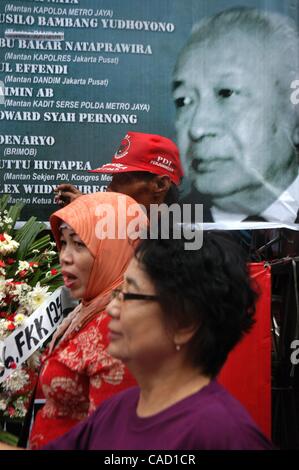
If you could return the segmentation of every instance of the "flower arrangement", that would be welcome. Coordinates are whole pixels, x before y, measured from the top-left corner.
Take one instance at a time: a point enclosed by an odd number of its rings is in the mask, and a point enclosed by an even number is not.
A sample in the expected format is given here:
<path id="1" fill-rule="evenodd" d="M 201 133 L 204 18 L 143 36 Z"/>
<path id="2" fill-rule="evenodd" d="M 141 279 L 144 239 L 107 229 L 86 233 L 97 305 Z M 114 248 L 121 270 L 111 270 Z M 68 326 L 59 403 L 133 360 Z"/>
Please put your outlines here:
<path id="1" fill-rule="evenodd" d="M 23 208 L 22 202 L 8 208 L 9 195 L 0 198 L 0 341 L 4 340 L 32 314 L 57 287 L 61 285 L 60 271 L 58 255 L 54 248 L 55 244 L 51 240 L 50 235 L 44 232 L 47 227 L 42 222 L 37 222 L 35 217 L 31 217 L 20 229 L 14 229 Z M 19 367 L 12 361 L 7 367 L 13 369 L 12 373 L 0 384 L 0 417 L 21 419 L 25 416 L 35 382 L 39 365 L 39 352 L 37 351 Z M 5 358 L 0 358 L 0 379 L 3 374 Z"/>

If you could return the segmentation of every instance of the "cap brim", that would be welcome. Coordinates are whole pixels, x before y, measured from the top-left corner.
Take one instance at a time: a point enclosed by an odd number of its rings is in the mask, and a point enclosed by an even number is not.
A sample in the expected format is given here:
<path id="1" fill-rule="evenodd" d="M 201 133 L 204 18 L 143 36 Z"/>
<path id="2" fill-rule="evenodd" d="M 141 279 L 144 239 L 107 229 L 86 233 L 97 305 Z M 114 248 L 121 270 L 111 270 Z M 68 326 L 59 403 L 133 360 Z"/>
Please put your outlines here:
<path id="1" fill-rule="evenodd" d="M 96 169 L 92 170 L 88 170 L 88 172 L 99 173 L 113 174 L 117 174 L 131 172 L 145 172 L 159 175 L 164 173 L 163 172 L 159 171 L 154 171 L 157 169 L 153 168 L 149 168 L 148 165 L 144 165 L 144 167 L 141 165 L 138 166 L 121 164 L 117 163 L 109 163 L 111 164 L 106 164 Z M 176 178 L 174 178 L 166 173 L 165 174 L 169 176 L 172 182 L 176 185 L 180 184 L 179 183 Z"/>
<path id="2" fill-rule="evenodd" d="M 144 171 L 151 172 L 147 169 L 129 165 L 118 164 L 114 164 L 110 163 L 112 164 L 106 164 L 101 167 L 98 168 L 93 170 L 88 170 L 88 172 L 102 173 L 113 174 L 128 172 L 140 172 Z"/>

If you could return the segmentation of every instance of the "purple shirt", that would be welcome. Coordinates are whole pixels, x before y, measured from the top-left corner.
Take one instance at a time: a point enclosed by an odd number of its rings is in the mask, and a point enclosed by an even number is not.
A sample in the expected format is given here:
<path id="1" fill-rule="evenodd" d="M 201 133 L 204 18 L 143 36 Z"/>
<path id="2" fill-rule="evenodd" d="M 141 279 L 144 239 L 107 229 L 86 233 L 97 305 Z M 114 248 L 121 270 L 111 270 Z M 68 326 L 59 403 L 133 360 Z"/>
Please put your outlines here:
<path id="1" fill-rule="evenodd" d="M 103 402 L 91 416 L 74 427 L 65 435 L 47 444 L 41 449 L 56 450 L 171 450 L 272 450 L 272 444 L 262 434 L 241 404 L 236 400 L 221 386 L 214 380 L 198 392 L 180 401 L 166 409 L 150 417 L 141 418 L 136 415 L 136 410 L 139 394 L 139 388 L 135 387 L 122 392 Z"/>

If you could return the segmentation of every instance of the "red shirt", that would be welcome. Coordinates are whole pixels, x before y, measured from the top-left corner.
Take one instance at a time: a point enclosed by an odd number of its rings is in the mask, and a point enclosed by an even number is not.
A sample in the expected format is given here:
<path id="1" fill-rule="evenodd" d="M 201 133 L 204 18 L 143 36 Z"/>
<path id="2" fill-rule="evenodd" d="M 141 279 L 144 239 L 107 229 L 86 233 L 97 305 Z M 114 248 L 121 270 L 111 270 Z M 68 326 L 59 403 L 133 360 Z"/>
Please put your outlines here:
<path id="1" fill-rule="evenodd" d="M 80 330 L 61 342 L 49 356 L 45 356 L 43 365 L 39 380 L 39 384 L 46 399 L 44 407 L 38 412 L 30 437 L 30 448 L 35 449 L 62 435 L 93 411 L 103 400 L 120 391 L 136 384 L 135 380 L 122 362 L 114 358 L 106 352 L 109 317 L 105 311 L 97 315 Z"/>

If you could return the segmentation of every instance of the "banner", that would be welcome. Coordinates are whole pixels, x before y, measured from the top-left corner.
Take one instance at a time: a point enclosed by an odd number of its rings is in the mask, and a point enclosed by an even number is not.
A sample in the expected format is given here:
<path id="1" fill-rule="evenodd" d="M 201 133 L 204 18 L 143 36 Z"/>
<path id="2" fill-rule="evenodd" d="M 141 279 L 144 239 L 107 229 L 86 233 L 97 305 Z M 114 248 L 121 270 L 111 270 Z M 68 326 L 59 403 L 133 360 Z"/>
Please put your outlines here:
<path id="1" fill-rule="evenodd" d="M 219 382 L 231 392 L 246 408 L 264 433 L 271 439 L 271 268 L 263 263 L 251 263 L 250 268 L 251 278 L 256 285 L 260 294 L 256 308 L 256 322 L 252 330 L 237 346 L 230 354 L 219 376 Z"/>
<path id="2" fill-rule="evenodd" d="M 171 125 L 174 121 L 174 109 L 171 97 L 170 72 L 173 66 L 178 38 L 187 33 L 191 26 L 191 18 L 180 1 L 166 0 L 162 6 L 160 1 L 86 0 L 59 1 L 11 0 L 0 2 L 0 79 L 3 83 L 2 94 L 5 98 L 0 105 L 0 127 L 1 174 L 0 193 L 12 193 L 11 202 L 21 200 L 28 205 L 22 213 L 27 217 L 35 213 L 39 220 L 46 221 L 55 208 L 53 204 L 53 188 L 59 183 L 73 183 L 83 192 L 93 192 L 105 190 L 110 176 L 87 173 L 88 171 L 110 161 L 128 130 L 149 132 L 172 136 Z M 182 26 L 178 25 L 178 21 L 183 19 Z"/>
<path id="3" fill-rule="evenodd" d="M 11 203 L 22 201 L 27 204 L 23 214 L 26 219 L 33 214 L 40 220 L 47 221 L 50 213 L 55 210 L 53 189 L 59 183 L 73 183 L 83 192 L 105 191 L 110 179 L 109 175 L 91 173 L 87 171 L 110 162 L 125 134 L 130 130 L 164 135 L 176 141 L 179 147 L 185 172 L 182 188 L 184 202 L 204 203 L 204 221 L 220 227 L 239 228 L 245 219 L 248 227 L 288 227 L 298 229 L 297 216 L 299 197 L 297 147 L 299 143 L 297 122 L 299 95 L 298 52 L 296 38 L 297 24 L 291 25 L 290 20 L 298 18 L 298 0 L 188 0 L 188 8 L 183 0 L 58 0 L 1 0 L 0 5 L 0 192 L 11 194 Z M 236 6 L 255 8 L 263 14 L 235 12 L 217 15 Z M 191 27 L 202 20 L 187 48 Z"/>
<path id="4" fill-rule="evenodd" d="M 9 366 L 13 363 L 18 367 L 23 363 L 37 350 L 42 347 L 46 339 L 52 335 L 63 318 L 63 305 L 61 297 L 62 289 L 58 287 L 39 308 L 34 311 L 30 317 L 26 318 L 23 324 L 10 334 L 4 341 L 0 341 L 0 360 L 4 367 L 3 369 L 0 369 L 0 384 L 16 369 Z"/>

